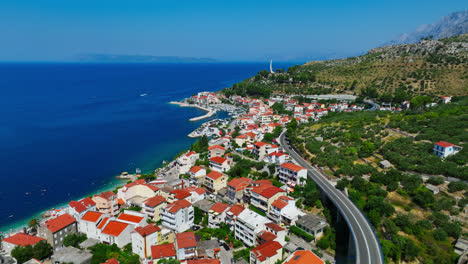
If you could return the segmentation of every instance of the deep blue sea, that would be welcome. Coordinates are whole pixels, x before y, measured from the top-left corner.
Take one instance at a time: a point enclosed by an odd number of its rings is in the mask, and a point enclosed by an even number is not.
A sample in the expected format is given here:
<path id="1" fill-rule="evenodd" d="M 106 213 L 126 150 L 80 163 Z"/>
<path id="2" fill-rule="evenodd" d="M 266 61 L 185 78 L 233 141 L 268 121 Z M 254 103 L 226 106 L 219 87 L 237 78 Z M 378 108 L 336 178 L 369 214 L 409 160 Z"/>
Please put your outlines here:
<path id="1" fill-rule="evenodd" d="M 169 160 L 193 142 L 187 135 L 205 121 L 189 122 L 189 118 L 205 113 L 195 108 L 183 108 L 167 103 L 172 100 L 182 99 L 200 91 L 215 91 L 233 84 L 269 67 L 267 63 L 174 64 L 0 64 L 0 230 L 7 231 L 18 226 L 37 214 L 46 210 L 104 189 L 110 189 L 115 182 L 115 176 L 124 171 L 134 172 L 137 167 L 148 173 L 160 166 L 163 160 Z M 286 67 L 286 63 L 277 66 Z"/>

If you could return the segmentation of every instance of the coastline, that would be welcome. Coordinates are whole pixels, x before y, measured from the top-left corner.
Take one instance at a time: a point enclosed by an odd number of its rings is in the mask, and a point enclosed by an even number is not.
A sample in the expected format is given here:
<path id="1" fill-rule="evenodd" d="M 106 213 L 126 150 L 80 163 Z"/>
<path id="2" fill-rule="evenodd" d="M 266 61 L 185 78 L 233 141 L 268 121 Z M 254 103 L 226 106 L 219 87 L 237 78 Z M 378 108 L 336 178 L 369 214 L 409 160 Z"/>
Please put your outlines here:
<path id="1" fill-rule="evenodd" d="M 216 110 L 211 109 L 207 108 L 194 104 L 189 104 L 181 102 L 176 101 L 172 101 L 168 103 L 178 105 L 181 107 L 191 107 L 198 108 L 198 109 L 206 111 L 207 113 L 204 115 L 197 117 L 190 118 L 189 121 L 193 121 L 191 122 L 197 121 L 213 116 L 216 112 Z"/>

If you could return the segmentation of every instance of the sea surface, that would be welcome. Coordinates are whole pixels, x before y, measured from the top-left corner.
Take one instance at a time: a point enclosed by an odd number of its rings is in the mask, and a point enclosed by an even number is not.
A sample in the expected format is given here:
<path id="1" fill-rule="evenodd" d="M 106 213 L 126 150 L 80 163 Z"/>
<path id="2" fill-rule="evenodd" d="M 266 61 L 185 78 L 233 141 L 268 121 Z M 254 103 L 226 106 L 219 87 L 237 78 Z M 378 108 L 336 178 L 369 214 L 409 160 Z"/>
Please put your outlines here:
<path id="1" fill-rule="evenodd" d="M 26 223 L 31 218 L 50 208 L 66 205 L 70 200 L 84 197 L 119 184 L 115 177 L 123 171 L 134 172 L 137 167 L 147 173 L 162 165 L 163 160 L 170 160 L 178 153 L 187 148 L 195 141 L 186 136 L 205 121 L 189 122 L 189 118 L 206 113 L 196 108 L 184 108 L 168 104 L 171 100 L 179 100 L 201 91 L 216 91 L 229 86 L 269 67 L 267 63 L 176 64 L 0 64 L 0 230 L 7 233 Z M 293 64 L 280 64 L 274 66 L 285 67 Z M 217 117 L 226 116 L 221 113 Z"/>

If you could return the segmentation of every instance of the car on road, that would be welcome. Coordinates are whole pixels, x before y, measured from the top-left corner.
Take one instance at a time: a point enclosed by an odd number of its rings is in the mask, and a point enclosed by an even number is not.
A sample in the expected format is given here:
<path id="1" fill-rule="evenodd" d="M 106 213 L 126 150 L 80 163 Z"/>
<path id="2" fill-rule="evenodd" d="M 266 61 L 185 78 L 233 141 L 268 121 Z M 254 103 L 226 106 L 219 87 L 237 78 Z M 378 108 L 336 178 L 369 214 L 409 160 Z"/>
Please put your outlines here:
<path id="1" fill-rule="evenodd" d="M 230 250 L 229 246 L 225 243 L 221 243 L 221 246 L 224 247 L 225 250 L 228 251 Z"/>
<path id="2" fill-rule="evenodd" d="M 194 231 L 196 231 L 200 229 L 200 226 L 196 225 L 194 225 L 190 228 Z"/>

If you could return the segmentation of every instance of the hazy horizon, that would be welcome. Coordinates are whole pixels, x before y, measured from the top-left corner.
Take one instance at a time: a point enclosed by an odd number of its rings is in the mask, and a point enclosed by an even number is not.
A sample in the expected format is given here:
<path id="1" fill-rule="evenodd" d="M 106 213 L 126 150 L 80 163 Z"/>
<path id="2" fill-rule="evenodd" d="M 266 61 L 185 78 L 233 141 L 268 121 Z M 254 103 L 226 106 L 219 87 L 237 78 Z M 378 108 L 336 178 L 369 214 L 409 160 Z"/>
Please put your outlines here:
<path id="1" fill-rule="evenodd" d="M 372 1 L 338 1 L 313 3 L 306 1 L 285 2 L 281 1 L 239 1 L 232 3 L 213 1 L 188 1 L 168 2 L 148 1 L 130 2 L 118 0 L 114 1 L 66 1 L 52 0 L 38 1 L 25 0 L 21 1 L 1 1 L 0 6 L 0 28 L 3 36 L 0 45 L 0 62 L 68 62 L 79 61 L 80 56 L 92 54 L 146 56 L 165 56 L 214 59 L 221 62 L 254 61 L 306 61 L 312 59 L 338 58 L 361 54 L 391 39 L 399 34 L 412 31 L 424 24 L 434 23 L 450 13 L 466 9 L 466 1 L 394 1 L 390 3 L 379 3 Z"/>

